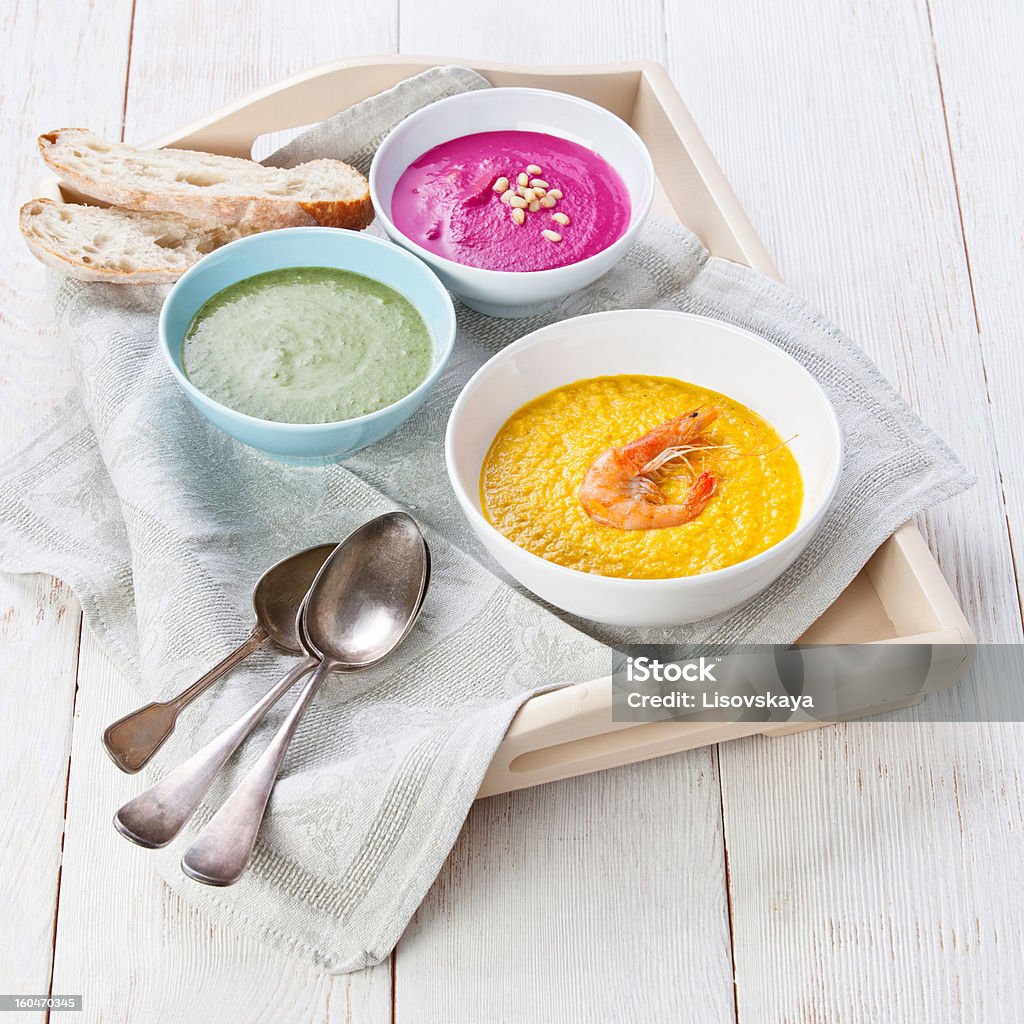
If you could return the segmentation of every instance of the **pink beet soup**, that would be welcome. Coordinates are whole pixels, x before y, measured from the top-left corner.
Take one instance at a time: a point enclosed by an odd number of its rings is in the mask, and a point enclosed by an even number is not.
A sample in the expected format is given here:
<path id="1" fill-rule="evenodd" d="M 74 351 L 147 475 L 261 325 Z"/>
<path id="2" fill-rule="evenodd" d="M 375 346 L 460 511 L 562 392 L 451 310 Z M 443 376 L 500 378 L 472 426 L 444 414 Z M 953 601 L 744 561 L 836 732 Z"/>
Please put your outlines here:
<path id="1" fill-rule="evenodd" d="M 542 271 L 575 263 L 601 252 L 624 234 L 630 221 L 630 198 L 622 178 L 601 155 L 577 143 L 544 133 L 508 130 L 471 134 L 442 143 L 417 158 L 398 179 L 391 202 L 391 217 L 398 230 L 428 251 L 463 265 L 498 271 Z"/>

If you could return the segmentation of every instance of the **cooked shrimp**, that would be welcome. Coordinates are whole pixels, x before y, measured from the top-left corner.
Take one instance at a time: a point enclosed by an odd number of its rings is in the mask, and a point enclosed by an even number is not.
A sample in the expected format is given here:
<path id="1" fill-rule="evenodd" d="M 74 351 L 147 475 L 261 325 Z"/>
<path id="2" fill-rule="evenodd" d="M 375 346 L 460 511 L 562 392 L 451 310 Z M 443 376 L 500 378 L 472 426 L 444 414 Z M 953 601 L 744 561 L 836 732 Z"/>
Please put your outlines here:
<path id="1" fill-rule="evenodd" d="M 619 448 L 612 447 L 600 454 L 588 468 L 578 494 L 582 507 L 589 517 L 603 525 L 626 530 L 657 529 L 685 524 L 700 515 L 715 491 L 716 479 L 711 473 L 701 471 L 680 502 L 667 503 L 658 482 L 689 453 L 710 447 L 702 436 L 704 429 L 718 417 L 722 410 L 714 406 L 693 410 L 678 418 L 661 424 L 645 435 Z"/>

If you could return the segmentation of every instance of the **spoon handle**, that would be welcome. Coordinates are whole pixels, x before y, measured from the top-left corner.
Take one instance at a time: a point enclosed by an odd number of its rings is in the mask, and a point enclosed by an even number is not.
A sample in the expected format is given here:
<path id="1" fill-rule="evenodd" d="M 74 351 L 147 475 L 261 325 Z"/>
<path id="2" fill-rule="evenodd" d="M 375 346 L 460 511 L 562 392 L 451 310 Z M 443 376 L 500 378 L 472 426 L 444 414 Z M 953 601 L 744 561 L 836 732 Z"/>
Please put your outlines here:
<path id="1" fill-rule="evenodd" d="M 150 703 L 126 715 L 108 727 L 103 734 L 103 746 L 119 769 L 133 775 L 144 767 L 173 731 L 179 714 L 188 704 L 252 653 L 267 643 L 270 635 L 260 626 L 256 626 L 245 641 L 230 654 L 199 679 L 169 701 Z"/>
<path id="2" fill-rule="evenodd" d="M 322 681 L 335 667 L 329 660 L 323 660 L 303 688 L 295 704 L 263 753 L 241 783 L 217 812 L 183 856 L 181 866 L 186 875 L 205 884 L 222 886 L 231 885 L 241 877 L 249 861 L 268 801 L 284 757 L 298 723 Z"/>
<path id="3" fill-rule="evenodd" d="M 223 731 L 163 779 L 120 808 L 114 818 L 115 828 L 128 839 L 147 848 L 162 848 L 175 837 L 208 791 L 220 769 L 269 710 L 300 678 L 317 665 L 316 659 L 307 658 L 298 664 L 251 709 L 235 723 Z"/>

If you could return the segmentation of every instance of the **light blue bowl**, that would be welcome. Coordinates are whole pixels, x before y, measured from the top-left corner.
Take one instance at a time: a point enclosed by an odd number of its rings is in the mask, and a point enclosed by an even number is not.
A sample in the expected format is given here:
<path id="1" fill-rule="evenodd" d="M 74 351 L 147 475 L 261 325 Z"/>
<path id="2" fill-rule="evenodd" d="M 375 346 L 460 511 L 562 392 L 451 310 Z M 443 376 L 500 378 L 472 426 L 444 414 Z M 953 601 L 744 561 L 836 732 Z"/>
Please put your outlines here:
<path id="1" fill-rule="evenodd" d="M 208 254 L 178 280 L 163 303 L 159 324 L 160 342 L 175 377 L 197 410 L 227 434 L 281 462 L 316 465 L 337 461 L 391 433 L 418 409 L 445 367 L 454 346 L 456 323 L 452 301 L 437 277 L 424 263 L 394 244 L 369 235 L 342 229 L 302 227 L 271 231 L 242 238 Z M 182 341 L 191 318 L 209 298 L 231 284 L 266 271 L 304 266 L 332 267 L 359 273 L 399 291 L 417 308 L 428 325 L 433 341 L 433 365 L 427 377 L 414 391 L 385 408 L 357 418 L 322 424 L 281 423 L 261 419 L 232 410 L 207 396 L 186 378 L 182 364 Z"/>

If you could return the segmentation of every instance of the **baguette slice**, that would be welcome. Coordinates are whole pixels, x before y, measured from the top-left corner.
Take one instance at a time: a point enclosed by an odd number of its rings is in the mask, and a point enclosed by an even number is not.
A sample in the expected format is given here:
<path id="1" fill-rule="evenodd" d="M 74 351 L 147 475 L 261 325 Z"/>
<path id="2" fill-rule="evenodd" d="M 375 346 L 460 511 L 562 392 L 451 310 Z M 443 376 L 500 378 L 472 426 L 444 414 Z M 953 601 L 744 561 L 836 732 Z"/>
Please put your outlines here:
<path id="1" fill-rule="evenodd" d="M 88 196 L 128 209 L 174 213 L 187 218 L 214 222 L 250 233 L 284 227 L 318 225 L 362 230 L 374 218 L 366 179 L 347 163 L 326 159 L 313 160 L 290 169 L 272 168 L 244 159 L 175 149 L 143 150 L 121 143 L 105 141 L 87 129 L 66 128 L 39 136 L 39 148 L 44 161 L 64 180 Z"/>
<path id="2" fill-rule="evenodd" d="M 19 226 L 31 251 L 43 263 L 75 278 L 96 282 L 145 284 L 173 282 L 206 253 L 242 235 L 238 229 L 188 220 L 173 214 L 136 212 L 117 209 L 55 202 L 48 199 L 34 199 L 20 209 Z"/>

